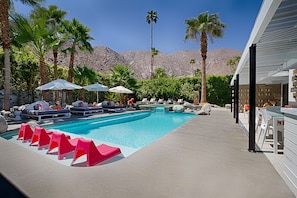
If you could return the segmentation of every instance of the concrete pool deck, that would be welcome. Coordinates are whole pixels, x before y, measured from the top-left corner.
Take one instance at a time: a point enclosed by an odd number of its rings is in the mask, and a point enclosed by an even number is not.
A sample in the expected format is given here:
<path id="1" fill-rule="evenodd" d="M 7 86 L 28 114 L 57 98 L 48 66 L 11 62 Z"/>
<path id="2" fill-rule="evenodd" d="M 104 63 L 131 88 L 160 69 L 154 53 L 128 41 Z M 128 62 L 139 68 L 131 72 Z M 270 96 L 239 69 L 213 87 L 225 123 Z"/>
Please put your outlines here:
<path id="1" fill-rule="evenodd" d="M 212 109 L 211 116 L 197 116 L 184 125 L 144 148 L 121 160 L 93 167 L 69 167 L 56 162 L 44 156 L 4 139 L 0 137 L 0 174 L 5 178 L 25 195 L 29 197 L 119 197 L 123 198 L 156 197 L 226 197 L 230 198 L 247 197 L 295 197 L 268 159 L 263 153 L 251 153 L 247 151 L 248 145 L 248 138 L 240 125 L 236 124 L 230 111 L 225 109 Z"/>

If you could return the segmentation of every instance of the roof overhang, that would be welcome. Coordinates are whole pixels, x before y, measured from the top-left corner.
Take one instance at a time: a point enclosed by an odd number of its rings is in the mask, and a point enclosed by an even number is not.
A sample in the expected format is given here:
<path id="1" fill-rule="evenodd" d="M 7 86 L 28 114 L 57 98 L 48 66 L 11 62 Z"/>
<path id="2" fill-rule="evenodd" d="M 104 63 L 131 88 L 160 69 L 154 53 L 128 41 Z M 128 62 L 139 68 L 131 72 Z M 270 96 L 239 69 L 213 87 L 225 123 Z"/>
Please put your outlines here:
<path id="1" fill-rule="evenodd" d="M 283 76 L 286 72 L 281 75 L 275 75 L 281 72 L 297 68 L 297 0 L 263 0 L 262 4 L 249 39 L 244 50 L 236 71 L 230 84 L 233 85 L 237 74 L 239 74 L 239 85 L 249 84 L 249 71 L 250 67 L 249 62 L 249 49 L 252 44 L 256 44 L 256 84 L 273 84 L 288 83 L 288 76 Z"/>

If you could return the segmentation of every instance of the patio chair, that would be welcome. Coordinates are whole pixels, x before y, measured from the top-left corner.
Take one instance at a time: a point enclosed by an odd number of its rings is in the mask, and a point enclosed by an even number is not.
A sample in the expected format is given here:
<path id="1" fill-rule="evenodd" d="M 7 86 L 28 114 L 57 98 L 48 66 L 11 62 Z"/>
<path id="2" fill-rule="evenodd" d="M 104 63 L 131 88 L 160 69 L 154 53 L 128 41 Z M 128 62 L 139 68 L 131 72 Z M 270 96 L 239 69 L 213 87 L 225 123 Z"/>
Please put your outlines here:
<path id="1" fill-rule="evenodd" d="M 201 109 L 194 114 L 198 115 L 210 115 L 211 109 L 211 105 L 210 104 L 206 104 L 204 105 L 203 105 Z"/>
<path id="2" fill-rule="evenodd" d="M 169 104 L 173 104 L 174 101 L 172 100 L 174 99 L 168 98 L 167 103 Z"/>
<path id="3" fill-rule="evenodd" d="M 29 124 L 26 123 L 22 123 L 20 127 L 17 140 L 23 140 L 23 142 L 30 141 L 32 137 L 33 133 L 33 132 Z"/>
<path id="4" fill-rule="evenodd" d="M 63 133 L 55 132 L 53 132 L 51 138 L 48 148 L 47 154 L 49 154 L 54 148 L 58 148 L 58 160 L 62 160 L 66 155 L 73 151 L 74 151 L 79 139 L 81 139 L 82 138 L 78 138 L 70 139 L 70 136 Z"/>
<path id="5" fill-rule="evenodd" d="M 256 107 L 256 111 L 254 112 L 256 112 L 256 116 L 255 127 L 256 127 L 255 131 L 257 132 L 259 127 L 261 124 L 262 118 L 262 114 L 259 107 Z"/>
<path id="6" fill-rule="evenodd" d="M 147 98 L 143 98 L 141 102 L 142 103 L 148 103 L 148 102 Z"/>
<path id="7" fill-rule="evenodd" d="M 259 148 L 262 148 L 264 144 L 266 137 L 267 136 L 270 129 L 272 129 L 272 120 L 267 118 L 267 113 L 266 109 L 262 109 L 264 108 L 260 109 L 260 110 L 262 117 L 260 129 L 258 136 L 258 142 L 257 140 L 258 144 L 261 138 L 262 138 L 261 147 Z M 261 137 L 262 135 L 263 137 L 263 138 Z"/>
<path id="8" fill-rule="evenodd" d="M 184 102 L 182 98 L 181 98 L 177 100 L 177 104 L 183 104 Z"/>
<path id="9" fill-rule="evenodd" d="M 117 147 L 113 147 L 105 144 L 100 144 L 99 146 L 95 146 L 93 140 L 89 140 L 79 139 L 76 147 L 74 153 L 73 161 L 71 163 L 72 166 L 76 160 L 80 157 L 86 154 L 87 156 L 87 166 L 93 166 L 97 164 L 113 157 L 121 153 L 121 149 Z"/>
<path id="10" fill-rule="evenodd" d="M 156 102 L 156 98 L 151 98 L 150 101 L 151 104 L 155 104 Z"/>
<path id="11" fill-rule="evenodd" d="M 164 99 L 159 99 L 158 102 L 159 104 L 163 104 L 164 103 Z"/>
<path id="12" fill-rule="evenodd" d="M 35 127 L 32 137 L 30 145 L 31 146 L 37 145 L 38 147 L 38 150 L 42 149 L 43 147 L 48 145 L 50 142 L 51 136 L 53 132 L 49 131 L 47 131 L 43 128 L 39 127 Z M 37 144 L 36 143 L 37 141 Z"/>

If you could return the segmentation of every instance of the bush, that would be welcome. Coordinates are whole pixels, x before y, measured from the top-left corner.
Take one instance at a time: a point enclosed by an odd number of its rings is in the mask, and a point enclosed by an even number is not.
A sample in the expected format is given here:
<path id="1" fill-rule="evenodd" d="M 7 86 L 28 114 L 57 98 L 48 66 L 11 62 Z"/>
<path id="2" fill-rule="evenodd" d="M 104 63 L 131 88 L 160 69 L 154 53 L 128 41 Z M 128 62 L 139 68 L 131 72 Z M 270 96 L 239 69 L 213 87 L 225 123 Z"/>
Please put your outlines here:
<path id="1" fill-rule="evenodd" d="M 193 102 L 194 97 L 200 96 L 201 79 L 198 77 L 168 78 L 170 77 L 162 77 L 149 80 L 139 80 L 138 82 L 141 88 L 137 89 L 136 96 L 137 100 L 142 100 L 142 98 L 162 98 L 166 100 L 169 98 L 176 100 L 179 98 L 183 98 L 186 101 Z M 231 99 L 230 90 L 231 90 L 229 85 L 231 80 L 232 76 L 207 76 L 207 100 L 209 103 L 216 104 L 220 106 L 230 103 Z"/>
<path id="2" fill-rule="evenodd" d="M 207 101 L 212 104 L 216 104 L 220 106 L 225 106 L 225 104 L 227 104 L 231 102 L 231 93 L 230 82 L 232 78 L 231 74 L 227 76 L 208 76 L 207 79 Z"/>

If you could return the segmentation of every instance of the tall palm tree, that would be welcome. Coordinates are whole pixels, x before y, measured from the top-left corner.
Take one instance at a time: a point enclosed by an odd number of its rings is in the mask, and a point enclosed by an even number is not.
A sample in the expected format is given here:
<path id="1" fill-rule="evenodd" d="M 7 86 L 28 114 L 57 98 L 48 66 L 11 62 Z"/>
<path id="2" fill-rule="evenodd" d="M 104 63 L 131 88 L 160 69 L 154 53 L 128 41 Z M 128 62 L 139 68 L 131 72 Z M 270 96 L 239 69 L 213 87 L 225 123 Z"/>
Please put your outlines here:
<path id="1" fill-rule="evenodd" d="M 65 53 L 70 52 L 70 58 L 68 74 L 68 80 L 69 82 L 73 82 L 73 75 L 74 61 L 75 55 L 77 52 L 77 47 L 82 51 L 86 50 L 93 53 L 93 49 L 89 41 L 94 39 L 88 34 L 90 33 L 90 29 L 82 24 L 76 19 L 74 18 L 71 22 L 66 20 L 63 22 L 65 29 L 65 30 L 68 35 L 68 41 L 72 42 L 71 43 L 71 46 L 63 51 L 67 52 Z M 72 93 L 70 90 L 68 93 L 68 102 L 72 102 Z"/>
<path id="2" fill-rule="evenodd" d="M 56 41 L 54 45 L 52 46 L 54 61 L 54 79 L 58 79 L 57 64 L 58 50 L 65 41 L 65 40 L 62 33 L 63 33 L 63 29 L 61 29 L 62 22 L 67 12 L 57 9 L 59 8 L 55 5 L 51 5 L 47 8 L 43 7 L 37 7 L 31 15 L 31 18 L 34 18 L 45 17 L 48 27 L 54 31 L 53 37 Z"/>
<path id="3" fill-rule="evenodd" d="M 55 5 L 51 5 L 47 8 L 43 7 L 37 7 L 31 14 L 31 18 L 35 18 L 44 17 L 46 18 L 46 22 L 48 26 L 48 28 L 52 29 L 54 32 L 53 36 L 52 34 L 52 39 L 55 40 L 52 47 L 53 53 L 54 67 L 53 65 L 54 71 L 54 79 L 58 79 L 58 71 L 57 67 L 58 57 L 58 51 L 66 40 L 65 41 L 65 37 L 63 33 L 62 22 L 67 12 L 57 9 L 59 8 Z M 59 101 L 58 91 L 56 91 L 55 94 L 55 101 Z"/>
<path id="4" fill-rule="evenodd" d="M 70 82 L 73 82 L 73 75 L 74 59 L 75 55 L 77 52 L 77 47 L 82 51 L 86 50 L 90 52 L 93 52 L 93 48 L 89 41 L 94 39 L 89 35 L 89 34 L 91 30 L 87 27 L 82 24 L 76 19 L 75 18 L 70 21 L 64 20 L 63 23 L 67 35 L 67 39 L 70 43 L 71 41 L 71 46 L 63 51 L 66 53 L 70 52 L 70 58 L 68 72 L 68 79 L 66 79 Z M 72 95 L 72 91 L 68 91 L 68 97 L 69 103 L 73 101 Z"/>
<path id="5" fill-rule="evenodd" d="M 70 52 L 69 73 L 68 71 L 68 81 L 71 82 L 73 81 L 73 71 L 75 54 L 77 53 L 77 47 L 82 51 L 86 50 L 93 53 L 93 49 L 89 41 L 94 39 L 88 34 L 90 33 L 90 29 L 79 22 L 78 20 L 74 18 L 71 22 L 66 20 L 63 22 L 66 32 L 68 36 L 67 40 L 71 42 L 71 46 L 65 50 L 63 51 L 67 52 Z"/>
<path id="6" fill-rule="evenodd" d="M 9 55 L 11 44 L 10 34 L 9 15 L 9 11 L 12 4 L 12 0 L 0 0 L 0 8 L 1 6 L 0 13 L 0 20 L 1 34 L 2 44 L 4 52 L 4 58 L 5 72 L 4 93 L 3 109 L 5 110 L 9 110 L 10 104 L 10 99 L 9 101 L 10 93 L 10 78 L 11 73 L 10 62 L 10 55 Z M 19 0 L 24 4 L 34 6 L 43 1 L 44 0 Z"/>
<path id="7" fill-rule="evenodd" d="M 197 18 L 192 18 L 188 20 L 184 20 L 187 26 L 186 32 L 185 39 L 186 40 L 190 38 L 196 40 L 200 39 L 200 44 L 202 60 L 202 66 L 201 70 L 202 74 L 201 91 L 201 103 L 205 103 L 207 102 L 206 95 L 206 64 L 208 41 L 208 37 L 212 43 L 213 41 L 214 36 L 215 37 L 219 38 L 223 36 L 223 28 L 225 28 L 225 24 L 222 23 L 219 19 L 219 18 L 218 14 L 210 14 L 207 12 L 205 12 L 200 14 Z"/>
<path id="8" fill-rule="evenodd" d="M 29 45 L 34 54 L 38 57 L 40 66 L 40 84 L 42 85 L 49 82 L 49 70 L 45 62 L 45 55 L 51 48 L 54 45 L 55 41 L 53 38 L 54 30 L 47 28 L 47 23 L 45 17 L 34 18 L 30 20 L 18 15 L 14 18 L 17 24 L 16 36 L 16 40 L 20 45 L 27 44 Z M 42 95 L 45 100 L 49 100 L 49 94 L 43 90 Z"/>
<path id="9" fill-rule="evenodd" d="M 146 17 L 146 21 L 150 26 L 150 41 L 151 57 L 151 62 L 150 73 L 152 79 L 153 76 L 153 62 L 154 54 L 153 49 L 156 49 L 154 48 L 153 47 L 153 23 L 156 23 L 158 19 L 157 12 L 152 10 L 148 12 Z"/>

